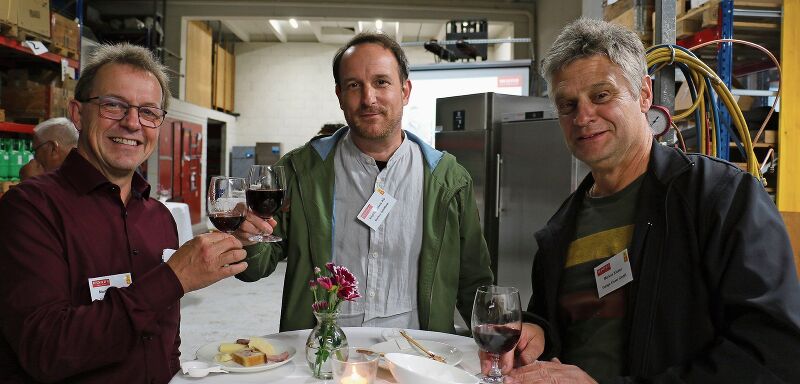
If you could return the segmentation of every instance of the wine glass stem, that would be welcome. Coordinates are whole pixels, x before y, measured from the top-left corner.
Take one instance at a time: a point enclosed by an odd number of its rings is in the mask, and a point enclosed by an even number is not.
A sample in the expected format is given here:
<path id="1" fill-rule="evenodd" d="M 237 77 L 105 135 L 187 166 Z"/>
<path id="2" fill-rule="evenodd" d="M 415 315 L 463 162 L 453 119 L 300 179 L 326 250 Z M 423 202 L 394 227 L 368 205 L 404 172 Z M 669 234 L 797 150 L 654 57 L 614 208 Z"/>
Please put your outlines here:
<path id="1" fill-rule="evenodd" d="M 499 361 L 501 355 L 492 353 L 491 356 L 492 360 L 492 364 L 487 376 L 493 379 L 501 379 L 503 375 L 501 370 Z"/>

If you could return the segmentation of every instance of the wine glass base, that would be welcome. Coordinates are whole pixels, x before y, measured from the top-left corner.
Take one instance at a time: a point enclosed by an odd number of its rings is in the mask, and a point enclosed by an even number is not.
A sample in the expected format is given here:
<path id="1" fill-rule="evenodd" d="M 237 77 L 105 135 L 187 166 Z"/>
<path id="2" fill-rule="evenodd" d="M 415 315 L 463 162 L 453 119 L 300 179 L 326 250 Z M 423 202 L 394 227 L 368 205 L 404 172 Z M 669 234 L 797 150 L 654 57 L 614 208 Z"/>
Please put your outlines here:
<path id="1" fill-rule="evenodd" d="M 274 242 L 279 242 L 283 240 L 282 238 L 274 235 L 269 234 L 271 235 L 256 235 L 249 238 L 248 239 L 249 241 L 260 242 L 265 242 L 269 243 Z"/>
<path id="2" fill-rule="evenodd" d="M 488 376 L 481 374 L 477 375 L 477 376 L 480 380 L 480 384 L 501 384 L 505 381 L 504 380 L 503 376 Z"/>

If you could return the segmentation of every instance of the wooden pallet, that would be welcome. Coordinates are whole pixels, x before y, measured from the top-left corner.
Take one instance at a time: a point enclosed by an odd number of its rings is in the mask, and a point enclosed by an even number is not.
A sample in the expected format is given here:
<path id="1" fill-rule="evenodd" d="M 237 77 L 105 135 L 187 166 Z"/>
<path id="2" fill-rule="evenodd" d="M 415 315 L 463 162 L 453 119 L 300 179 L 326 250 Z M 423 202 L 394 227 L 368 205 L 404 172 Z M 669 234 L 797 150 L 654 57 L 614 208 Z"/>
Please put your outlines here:
<path id="1" fill-rule="evenodd" d="M 678 39 L 690 36 L 701 29 L 717 26 L 719 17 L 719 8 L 720 0 L 712 0 L 677 17 L 676 24 L 676 34 Z M 735 29 L 748 30 L 779 30 L 780 24 L 776 22 L 744 21 L 734 21 L 733 25 Z M 737 1 L 735 4 L 737 8 L 760 9 L 780 9 L 780 3 L 776 2 L 750 1 Z"/>
<path id="2" fill-rule="evenodd" d="M 67 57 L 72 59 L 79 60 L 80 55 L 77 51 L 71 50 L 61 46 L 53 44 L 46 44 L 49 51 L 64 57 Z"/>
<path id="3" fill-rule="evenodd" d="M 16 39 L 18 35 L 18 26 L 15 24 L 4 21 L 0 21 L 0 35 L 5 36 L 11 37 Z"/>

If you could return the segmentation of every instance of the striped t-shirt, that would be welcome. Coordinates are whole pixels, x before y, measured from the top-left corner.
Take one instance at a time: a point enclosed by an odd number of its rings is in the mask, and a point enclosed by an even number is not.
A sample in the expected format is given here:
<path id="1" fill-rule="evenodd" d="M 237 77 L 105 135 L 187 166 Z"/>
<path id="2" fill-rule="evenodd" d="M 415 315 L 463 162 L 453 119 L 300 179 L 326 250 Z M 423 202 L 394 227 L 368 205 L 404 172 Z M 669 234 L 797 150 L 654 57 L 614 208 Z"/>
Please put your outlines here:
<path id="1" fill-rule="evenodd" d="M 559 298 L 559 308 L 561 321 L 564 326 L 562 362 L 578 366 L 595 379 L 609 378 L 623 374 L 628 332 L 623 329 L 623 321 L 625 316 L 628 284 L 599 299 L 593 269 L 597 266 L 627 248 L 632 238 L 635 204 L 643 176 L 639 178 L 624 189 L 610 196 L 598 198 L 584 197 L 582 207 L 578 215 L 575 236 L 569 247 L 561 283 Z"/>

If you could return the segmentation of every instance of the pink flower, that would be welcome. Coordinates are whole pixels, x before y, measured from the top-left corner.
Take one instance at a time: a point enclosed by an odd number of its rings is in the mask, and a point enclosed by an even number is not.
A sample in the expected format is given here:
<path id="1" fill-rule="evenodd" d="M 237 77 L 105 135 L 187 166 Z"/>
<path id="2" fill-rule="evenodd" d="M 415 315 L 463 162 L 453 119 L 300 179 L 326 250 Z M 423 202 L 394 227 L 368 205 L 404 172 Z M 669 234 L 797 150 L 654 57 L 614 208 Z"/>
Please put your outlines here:
<path id="1" fill-rule="evenodd" d="M 321 271 L 322 270 L 318 267 L 314 267 L 314 273 L 317 275 L 319 275 Z"/>
<path id="2" fill-rule="evenodd" d="M 310 280 L 308 284 L 311 289 L 315 289 L 317 285 L 317 283 L 314 279 Z"/>
<path id="3" fill-rule="evenodd" d="M 335 264 L 331 262 L 329 262 L 324 265 L 329 272 L 334 273 Z"/>
<path id="4" fill-rule="evenodd" d="M 315 311 L 320 312 L 318 311 L 323 311 L 329 308 L 329 303 L 326 301 L 319 301 L 312 304 L 312 309 Z"/>
<path id="5" fill-rule="evenodd" d="M 348 286 L 346 287 L 342 287 L 338 290 L 337 295 L 340 299 L 348 301 L 352 301 L 361 296 L 355 286 Z"/>
<path id="6" fill-rule="evenodd" d="M 340 266 L 334 266 L 332 272 L 336 280 L 337 284 L 343 287 L 357 286 L 358 282 L 354 276 L 346 267 Z"/>
<path id="7" fill-rule="evenodd" d="M 320 277 L 316 279 L 319 286 L 326 290 L 331 290 L 334 285 L 334 283 L 330 277 Z"/>

